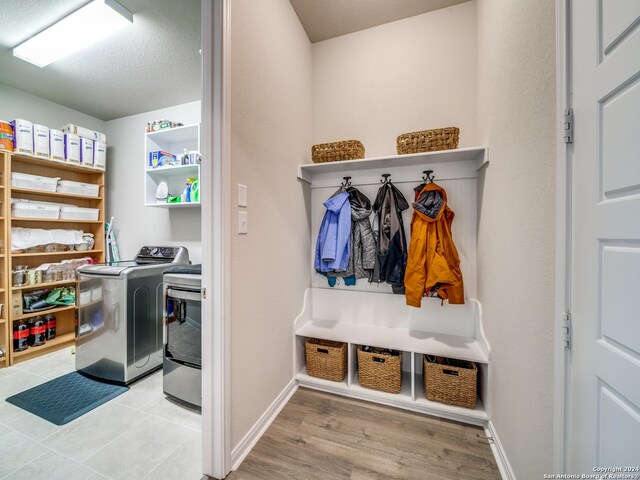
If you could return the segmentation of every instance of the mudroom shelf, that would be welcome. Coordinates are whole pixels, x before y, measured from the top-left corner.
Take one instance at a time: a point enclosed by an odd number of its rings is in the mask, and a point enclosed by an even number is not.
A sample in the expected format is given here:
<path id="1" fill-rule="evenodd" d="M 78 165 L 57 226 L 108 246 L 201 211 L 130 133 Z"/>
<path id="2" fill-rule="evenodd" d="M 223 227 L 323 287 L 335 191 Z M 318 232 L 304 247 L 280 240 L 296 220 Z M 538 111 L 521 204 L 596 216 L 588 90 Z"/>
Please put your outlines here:
<path id="1" fill-rule="evenodd" d="M 358 172 L 362 174 L 367 171 L 381 172 L 390 168 L 396 169 L 404 167 L 408 171 L 424 168 L 437 164 L 452 164 L 447 168 L 451 172 L 446 176 L 476 176 L 475 172 L 488 163 L 488 151 L 486 147 L 473 147 L 403 155 L 394 155 L 353 160 L 301 165 L 298 166 L 298 179 L 314 185 L 317 180 L 323 180 L 325 174 L 334 176 L 354 172 Z"/>
<path id="2" fill-rule="evenodd" d="M 348 342 L 363 345 L 383 346 L 387 348 L 409 352 L 424 353 L 470 361 L 487 363 L 488 359 L 477 340 L 473 338 L 400 328 L 333 321 L 311 319 L 295 331 L 296 335 L 313 338 L 318 338 L 342 342 Z"/>

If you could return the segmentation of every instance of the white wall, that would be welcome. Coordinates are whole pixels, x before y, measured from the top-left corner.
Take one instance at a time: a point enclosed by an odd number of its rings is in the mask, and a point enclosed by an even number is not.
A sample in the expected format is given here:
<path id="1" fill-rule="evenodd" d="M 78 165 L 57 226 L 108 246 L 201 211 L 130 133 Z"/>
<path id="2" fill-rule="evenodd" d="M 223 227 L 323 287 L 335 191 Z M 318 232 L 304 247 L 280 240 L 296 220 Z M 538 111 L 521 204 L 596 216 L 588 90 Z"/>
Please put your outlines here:
<path id="1" fill-rule="evenodd" d="M 450 126 L 460 127 L 460 147 L 477 145 L 476 124 L 476 2 L 468 2 L 459 5 L 375 27 L 362 31 L 313 44 L 313 144 L 348 139 L 358 139 L 364 144 L 367 157 L 396 154 L 396 138 L 400 133 Z"/>
<path id="2" fill-rule="evenodd" d="M 232 200 L 235 206 L 237 182 L 248 186 L 248 235 L 236 235 L 237 215 L 234 208 L 232 215 L 231 280 L 231 424 L 232 448 L 236 446 L 293 377 L 293 320 L 301 309 L 304 291 L 309 284 L 308 258 L 310 247 L 308 201 L 309 193 L 296 179 L 296 165 L 308 161 L 311 138 L 311 45 L 288 0 L 234 0 L 232 4 L 231 59 L 231 124 Z"/>
<path id="3" fill-rule="evenodd" d="M 121 258 L 130 260 L 144 244 L 159 244 L 173 246 L 181 245 L 188 248 L 192 262 L 197 263 L 201 262 L 201 212 L 200 208 L 178 209 L 153 208 L 144 206 L 145 131 L 147 122 L 159 119 L 168 119 L 186 124 L 199 123 L 201 114 L 200 102 L 198 101 L 126 117 L 106 122 L 107 148 L 107 172 L 106 177 L 107 219 L 115 215 L 115 227 Z"/>
<path id="4" fill-rule="evenodd" d="M 44 99 L 1 83 L 0 84 L 0 119 L 10 121 L 16 118 L 20 118 L 52 128 L 59 128 L 67 123 L 73 123 L 102 132 L 105 132 L 105 122 L 101 120 Z"/>
<path id="5" fill-rule="evenodd" d="M 553 376 L 555 237 L 555 4 L 553 0 L 531 2 L 527 0 L 480 0 L 478 4 L 478 115 L 479 141 L 490 148 L 490 164 L 479 180 L 480 206 L 478 256 L 479 298 L 483 305 L 486 332 L 493 351 L 493 405 L 492 420 L 517 478 L 522 479 L 542 478 L 543 474 L 552 472 L 553 410 Z"/>

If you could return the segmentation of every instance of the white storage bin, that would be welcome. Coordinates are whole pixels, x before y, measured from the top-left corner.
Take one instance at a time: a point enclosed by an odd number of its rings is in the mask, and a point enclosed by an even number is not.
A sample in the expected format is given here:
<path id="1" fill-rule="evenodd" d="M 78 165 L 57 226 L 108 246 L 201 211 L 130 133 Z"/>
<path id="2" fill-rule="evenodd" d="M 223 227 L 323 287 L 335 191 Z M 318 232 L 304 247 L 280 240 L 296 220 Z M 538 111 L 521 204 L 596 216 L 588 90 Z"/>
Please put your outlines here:
<path id="1" fill-rule="evenodd" d="M 88 290 L 80 292 L 79 297 L 79 304 L 81 305 L 85 305 L 91 303 L 91 290 Z"/>
<path id="2" fill-rule="evenodd" d="M 60 211 L 60 219 L 73 220 L 98 220 L 99 213 L 99 209 L 78 207 L 70 206 L 63 206 Z"/>
<path id="3" fill-rule="evenodd" d="M 57 191 L 60 192 L 81 195 L 96 197 L 100 196 L 99 195 L 99 185 L 84 183 L 77 182 L 71 181 L 61 180 L 58 182 Z"/>
<path id="4" fill-rule="evenodd" d="M 12 217 L 17 218 L 26 218 L 59 219 L 60 207 L 45 204 L 33 203 L 19 202 L 12 204 Z"/>
<path id="5" fill-rule="evenodd" d="M 101 300 L 102 298 L 102 287 L 97 287 L 90 290 L 91 294 L 91 302 L 95 302 Z"/>
<path id="6" fill-rule="evenodd" d="M 17 188 L 22 188 L 45 191 L 51 192 L 55 192 L 59 178 L 42 177 L 38 176 L 15 172 L 12 172 L 12 187 Z"/>

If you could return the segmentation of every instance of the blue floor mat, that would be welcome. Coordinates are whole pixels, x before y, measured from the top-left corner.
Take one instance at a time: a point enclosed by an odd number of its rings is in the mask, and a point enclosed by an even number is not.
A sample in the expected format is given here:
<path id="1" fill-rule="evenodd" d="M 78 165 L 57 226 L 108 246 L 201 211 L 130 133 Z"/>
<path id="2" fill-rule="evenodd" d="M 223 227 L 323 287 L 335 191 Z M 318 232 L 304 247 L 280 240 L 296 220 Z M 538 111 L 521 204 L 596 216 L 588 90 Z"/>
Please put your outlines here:
<path id="1" fill-rule="evenodd" d="M 6 401 L 32 413 L 56 425 L 64 425 L 99 406 L 129 390 L 128 387 L 99 382 L 88 378 L 77 372 L 72 372 L 7 398 Z"/>

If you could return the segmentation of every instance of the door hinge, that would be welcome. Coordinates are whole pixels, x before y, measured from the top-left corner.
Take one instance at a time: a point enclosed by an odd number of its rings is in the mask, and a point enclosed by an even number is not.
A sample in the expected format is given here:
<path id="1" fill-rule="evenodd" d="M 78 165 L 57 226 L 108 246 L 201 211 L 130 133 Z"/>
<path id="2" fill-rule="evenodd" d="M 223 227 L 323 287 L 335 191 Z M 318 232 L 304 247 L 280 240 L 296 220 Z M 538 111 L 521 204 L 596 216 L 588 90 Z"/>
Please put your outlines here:
<path id="1" fill-rule="evenodd" d="M 570 108 L 564 111 L 563 136 L 563 142 L 568 144 L 573 142 L 573 131 L 574 119 L 573 110 Z"/>
<path id="2" fill-rule="evenodd" d="M 206 299 L 206 293 L 207 295 L 206 288 L 203 288 L 202 291 L 202 298 L 205 299 Z"/>
<path id="3" fill-rule="evenodd" d="M 571 341 L 572 327 L 571 323 L 572 320 L 571 313 L 567 311 L 563 313 L 562 320 L 562 337 L 563 345 L 565 349 L 571 349 Z"/>

